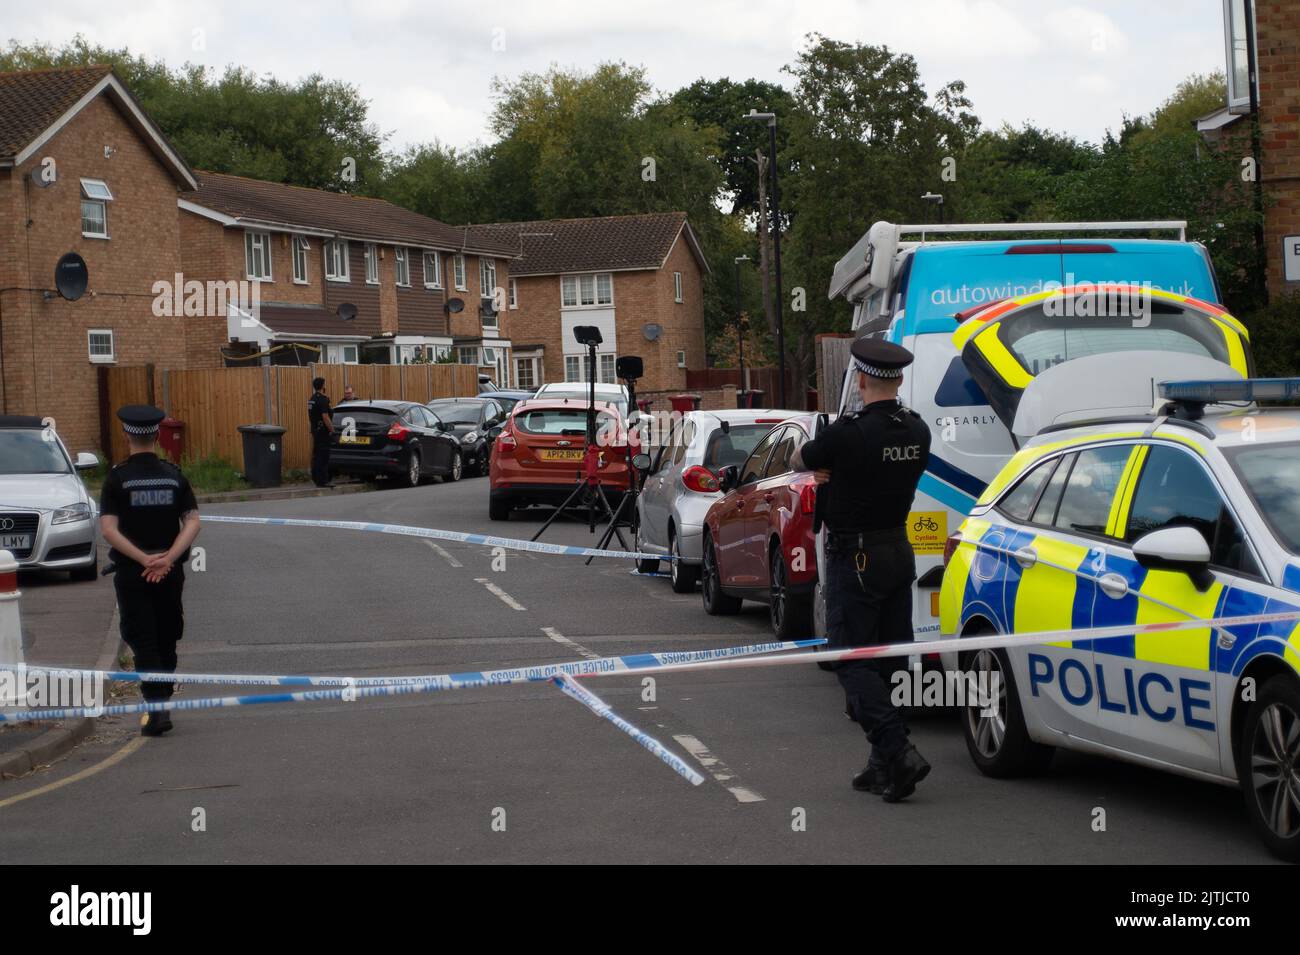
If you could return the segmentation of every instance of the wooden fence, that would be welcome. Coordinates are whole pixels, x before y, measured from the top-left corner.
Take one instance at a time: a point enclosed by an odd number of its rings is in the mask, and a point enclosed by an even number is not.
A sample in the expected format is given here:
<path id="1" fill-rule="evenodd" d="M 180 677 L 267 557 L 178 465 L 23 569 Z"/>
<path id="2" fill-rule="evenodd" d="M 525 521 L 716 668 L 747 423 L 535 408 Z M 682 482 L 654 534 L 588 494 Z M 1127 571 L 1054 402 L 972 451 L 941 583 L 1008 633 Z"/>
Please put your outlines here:
<path id="1" fill-rule="evenodd" d="M 325 391 L 333 403 L 341 401 L 344 387 L 351 384 L 359 397 L 424 402 L 442 397 L 471 396 L 478 393 L 477 368 L 466 365 L 361 365 L 315 364 L 303 367 L 265 366 L 203 370 L 155 370 L 152 365 L 101 368 L 101 442 L 114 463 L 123 460 L 127 453 L 125 440 L 113 414 L 123 404 L 154 403 L 184 424 L 184 443 L 187 458 L 221 457 L 242 472 L 243 466 L 241 425 L 267 423 L 287 428 L 283 438 L 283 466 L 285 470 L 310 467 L 311 438 L 308 428 L 307 402 L 312 392 L 311 381 L 318 376 L 326 379 Z"/>
<path id="2" fill-rule="evenodd" d="M 729 385 L 743 390 L 739 368 L 707 368 L 703 369 L 688 369 L 686 373 L 687 386 L 685 390 L 691 392 L 717 388 Z M 747 367 L 745 370 L 749 389 L 764 391 L 764 404 L 771 406 L 777 402 L 780 389 L 778 368 L 772 367 Z M 804 396 L 795 392 L 791 370 L 786 370 L 787 400 L 791 407 L 800 407 Z"/>

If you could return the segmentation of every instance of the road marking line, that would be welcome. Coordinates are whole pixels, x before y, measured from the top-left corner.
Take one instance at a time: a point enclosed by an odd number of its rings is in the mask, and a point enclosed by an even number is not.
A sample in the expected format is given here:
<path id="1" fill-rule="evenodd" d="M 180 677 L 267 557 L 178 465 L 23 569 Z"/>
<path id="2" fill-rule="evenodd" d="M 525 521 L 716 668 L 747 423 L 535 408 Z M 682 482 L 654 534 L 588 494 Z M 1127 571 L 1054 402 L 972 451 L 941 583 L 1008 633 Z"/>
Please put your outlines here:
<path id="1" fill-rule="evenodd" d="M 434 542 L 426 539 L 424 543 L 428 545 L 434 552 L 448 561 L 452 567 L 458 568 L 463 567 L 463 564 L 441 546 Z"/>
<path id="2" fill-rule="evenodd" d="M 121 761 L 141 747 L 146 741 L 146 737 L 136 737 L 115 753 L 95 765 L 82 770 L 64 779 L 46 785 L 25 793 L 0 801 L 0 809 L 63 787 L 89 777 L 111 767 Z"/>
<path id="3" fill-rule="evenodd" d="M 495 595 L 511 608 L 518 611 L 523 611 L 527 609 L 494 583 L 485 578 L 475 578 L 476 582 L 483 584 L 487 590 Z"/>
<path id="4" fill-rule="evenodd" d="M 553 627 L 542 627 L 542 632 L 546 634 L 552 640 L 578 653 L 582 656 L 591 659 L 598 659 L 600 655 L 577 643 L 569 639 Z"/>
<path id="5" fill-rule="evenodd" d="M 707 770 L 714 779 L 721 784 L 741 803 L 749 803 L 765 801 L 765 797 L 750 789 L 739 785 L 728 785 L 731 781 L 739 778 L 722 761 L 712 754 L 698 738 L 688 734 L 674 734 L 673 739 L 680 745 Z"/>

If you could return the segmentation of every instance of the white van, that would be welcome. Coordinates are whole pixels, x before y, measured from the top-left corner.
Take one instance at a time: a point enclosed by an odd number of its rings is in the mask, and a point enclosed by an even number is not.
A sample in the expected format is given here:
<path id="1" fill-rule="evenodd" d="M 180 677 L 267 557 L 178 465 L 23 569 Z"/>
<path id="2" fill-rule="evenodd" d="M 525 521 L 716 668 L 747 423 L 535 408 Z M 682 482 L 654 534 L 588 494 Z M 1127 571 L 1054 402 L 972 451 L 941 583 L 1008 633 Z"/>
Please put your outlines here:
<path id="1" fill-rule="evenodd" d="M 905 377 L 899 398 L 931 424 L 933 448 L 907 524 L 918 562 L 913 627 L 921 640 L 939 632 L 938 600 L 945 544 L 984 489 L 1015 452 L 1017 439 L 1000 414 L 1037 374 L 1075 357 L 1057 343 L 1071 317 L 1063 317 L 1056 326 L 1018 330 L 1038 341 L 1038 351 L 1023 362 L 1011 360 L 996 336 L 973 335 L 960 354 L 953 338 L 966 313 L 994 302 L 1077 285 L 1134 284 L 1210 302 L 1220 299 L 1210 258 L 1202 244 L 1186 241 L 1186 222 L 906 225 L 877 222 L 835 266 L 828 296 L 852 302 L 854 337 L 882 336 L 911 350 L 917 357 Z M 1118 324 L 1089 345 L 1089 354 L 1151 348 Z M 838 412 L 851 415 L 861 408 L 854 375 L 845 373 Z M 824 600 L 819 587 L 814 604 L 817 633 L 825 634 Z M 1122 238 L 1134 234 L 1173 234 L 1170 239 Z M 1096 397 L 1078 394 L 1070 399 L 1085 407 Z M 823 533 L 818 540 L 819 571 L 824 570 Z M 992 343 L 1001 352 L 990 360 L 981 350 Z M 1009 365 L 1014 369 L 1006 381 L 998 377 Z"/>

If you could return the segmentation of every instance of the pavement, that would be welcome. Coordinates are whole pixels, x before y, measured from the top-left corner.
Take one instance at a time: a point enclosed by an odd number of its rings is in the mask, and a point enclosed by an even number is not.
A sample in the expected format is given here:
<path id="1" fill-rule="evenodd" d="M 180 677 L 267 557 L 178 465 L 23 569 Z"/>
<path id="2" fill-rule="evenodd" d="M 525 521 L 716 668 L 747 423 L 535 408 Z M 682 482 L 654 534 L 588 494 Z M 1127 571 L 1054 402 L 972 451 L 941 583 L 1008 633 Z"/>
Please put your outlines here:
<path id="1" fill-rule="evenodd" d="M 1247 824 L 1238 791 L 1102 759 L 1061 753 L 1046 776 L 994 781 L 975 771 L 952 713 L 924 711 L 912 719 L 913 740 L 935 767 L 913 798 L 896 806 L 850 789 L 849 780 L 867 758 L 862 731 L 842 717 L 843 696 L 833 676 L 809 665 L 658 675 L 593 678 L 586 684 L 620 714 L 699 768 L 707 782 L 694 788 L 618 730 L 545 683 L 356 701 L 246 707 L 176 714 L 176 731 L 161 739 L 141 739 L 136 719 L 99 719 L 92 736 L 53 765 L 0 785 L 0 859 L 30 863 L 731 862 L 948 863 L 1263 863 L 1272 861 Z M 331 529 L 209 524 L 200 537 L 208 569 L 187 576 L 187 629 L 179 657 L 185 671 L 357 675 L 437 673 L 640 651 L 723 647 L 770 639 L 766 609 L 753 603 L 731 618 L 704 615 L 698 595 L 674 595 L 665 579 L 633 575 L 625 561 L 502 552 L 479 546 Z M 480 478 L 408 489 L 204 507 L 210 513 L 401 523 L 527 538 L 546 516 L 529 511 L 504 524 L 487 520 L 487 481 Z M 591 543 L 584 524 L 556 523 L 544 539 L 558 543 Z M 258 689 L 193 686 L 184 695 L 222 696 Z M 60 584 L 52 593 L 72 595 L 79 585 Z"/>

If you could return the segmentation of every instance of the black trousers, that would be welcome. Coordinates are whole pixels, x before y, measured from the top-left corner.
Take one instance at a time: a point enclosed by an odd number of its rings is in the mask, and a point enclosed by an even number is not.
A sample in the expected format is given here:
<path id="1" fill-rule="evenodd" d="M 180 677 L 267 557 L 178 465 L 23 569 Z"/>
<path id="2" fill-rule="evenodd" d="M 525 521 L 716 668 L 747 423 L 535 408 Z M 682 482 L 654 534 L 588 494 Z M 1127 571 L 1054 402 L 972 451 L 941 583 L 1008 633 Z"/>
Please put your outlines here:
<path id="1" fill-rule="evenodd" d="M 313 440 L 311 464 L 312 481 L 318 486 L 329 485 L 330 479 L 328 464 L 329 458 L 329 433 L 322 430 L 313 432 Z"/>
<path id="2" fill-rule="evenodd" d="M 120 570 L 114 579 L 119 611 L 121 637 L 134 653 L 136 672 L 175 672 L 177 665 L 177 643 L 182 638 L 184 625 L 183 594 L 184 575 L 179 565 L 160 583 L 149 583 L 129 571 Z M 165 702 L 172 697 L 173 683 L 146 682 L 142 684 L 142 696 L 148 702 Z"/>
<path id="3" fill-rule="evenodd" d="M 826 595 L 828 646 L 832 649 L 901 642 L 912 639 L 912 582 L 915 578 L 915 557 L 903 531 L 893 539 L 866 540 L 861 548 L 832 539 L 828 545 Z M 850 715 L 862 727 L 872 745 L 871 763 L 890 762 L 907 743 L 908 730 L 900 710 L 892 704 L 888 675 L 895 668 L 892 659 L 838 662 L 834 670 L 845 692 Z M 858 572 L 858 550 L 865 554 L 864 570 Z"/>

